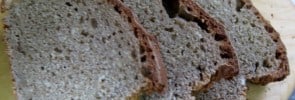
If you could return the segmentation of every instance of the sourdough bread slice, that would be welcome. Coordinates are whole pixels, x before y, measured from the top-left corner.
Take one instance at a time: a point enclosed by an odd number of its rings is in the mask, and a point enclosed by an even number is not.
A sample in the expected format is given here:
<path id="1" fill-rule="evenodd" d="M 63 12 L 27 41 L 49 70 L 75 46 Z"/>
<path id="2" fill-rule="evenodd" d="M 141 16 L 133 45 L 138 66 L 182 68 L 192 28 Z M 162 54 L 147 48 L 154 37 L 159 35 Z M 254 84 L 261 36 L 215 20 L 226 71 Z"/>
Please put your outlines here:
<path id="1" fill-rule="evenodd" d="M 245 1 L 237 0 L 210 1 L 203 0 L 193 0 L 198 3 L 209 13 L 215 18 L 224 23 L 226 29 L 232 43 L 237 52 L 241 68 L 240 73 L 246 75 L 247 80 L 257 84 L 266 84 L 275 81 L 279 81 L 285 78 L 289 73 L 288 62 L 284 45 L 280 39 L 279 34 L 271 27 L 269 23 L 265 21 L 255 8 L 251 5 L 250 1 L 246 0 Z"/>
<path id="2" fill-rule="evenodd" d="M 157 0 L 141 0 L 139 1 L 127 0 L 122 1 L 131 8 L 138 17 L 139 21 L 148 32 L 155 35 L 159 39 L 161 51 L 168 71 L 168 91 L 163 94 L 153 94 L 150 96 L 142 95 L 143 98 L 151 100 L 166 100 L 181 99 L 186 100 L 195 98 L 191 94 L 195 91 L 199 91 L 210 87 L 211 83 L 220 79 L 232 77 L 238 73 L 238 65 L 235 53 L 225 33 L 223 25 L 219 23 L 208 15 L 198 6 L 185 1 L 175 0 L 165 0 L 161 1 Z M 185 11 L 188 5 L 191 9 L 192 13 Z"/>
<path id="3" fill-rule="evenodd" d="M 246 80 L 256 84 L 260 84 L 264 85 L 270 82 L 279 81 L 285 78 L 289 74 L 289 70 L 285 47 L 279 37 L 279 34 L 271 27 L 269 23 L 265 21 L 255 8 L 252 6 L 250 1 L 230 0 L 217 1 L 195 0 L 195 2 L 199 3 L 212 15 L 224 23 L 227 29 L 232 42 L 234 46 L 237 51 L 238 56 L 240 65 L 240 74 L 236 77 L 231 80 L 226 80 L 216 83 L 212 88 L 205 92 L 197 94 L 197 99 L 202 100 L 222 99 L 223 100 L 246 100 L 246 89 L 244 84 Z"/>
<path id="4" fill-rule="evenodd" d="M 16 93 L 19 100 L 49 100 L 80 99 L 84 100 L 105 99 L 122 99 L 132 97 L 132 95 L 142 92 L 151 92 L 156 91 L 160 92 L 164 90 L 166 86 L 166 75 L 165 71 L 159 50 L 159 46 L 155 38 L 147 33 L 139 24 L 133 24 L 137 21 L 130 14 L 127 18 L 119 14 L 116 10 L 125 8 L 120 5 L 115 9 L 113 5 L 104 0 L 52 0 L 48 1 L 44 0 L 22 0 L 18 5 L 9 10 L 9 14 L 6 19 L 6 36 L 9 47 L 9 51 L 12 68 L 16 86 Z M 140 53 L 143 49 L 151 51 L 143 55 Z M 137 35 L 146 37 L 143 39 L 138 37 Z M 127 13 L 129 8 L 122 11 Z M 145 46 L 140 44 L 149 42 Z M 153 55 L 153 59 L 147 58 Z M 132 19 L 132 23 L 127 21 Z M 149 56 L 146 58 L 142 57 Z"/>

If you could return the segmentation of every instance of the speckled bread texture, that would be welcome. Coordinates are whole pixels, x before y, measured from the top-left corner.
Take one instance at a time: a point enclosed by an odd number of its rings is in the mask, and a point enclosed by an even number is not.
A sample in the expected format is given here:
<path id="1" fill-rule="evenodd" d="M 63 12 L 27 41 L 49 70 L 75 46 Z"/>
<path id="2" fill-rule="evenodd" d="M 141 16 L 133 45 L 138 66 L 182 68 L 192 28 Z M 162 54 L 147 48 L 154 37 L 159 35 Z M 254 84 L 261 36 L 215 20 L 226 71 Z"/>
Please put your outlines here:
<path id="1" fill-rule="evenodd" d="M 227 79 L 223 79 L 217 83 L 214 84 L 209 90 L 202 93 L 202 92 L 197 95 L 196 96 L 196 100 L 246 100 L 246 92 L 247 88 L 246 85 L 246 81 L 244 77 L 245 76 L 239 75 L 229 80 Z"/>
<path id="2" fill-rule="evenodd" d="M 124 3 L 130 7 L 137 16 L 139 21 L 148 32 L 156 36 L 160 43 L 161 52 L 163 56 L 165 64 L 167 65 L 168 81 L 168 92 L 161 94 L 154 94 L 151 96 L 144 95 L 141 97 L 149 100 L 173 100 L 175 99 L 184 100 L 195 99 L 191 94 L 196 91 L 202 90 L 210 87 L 213 82 L 223 78 L 232 77 L 238 73 L 238 65 L 235 53 L 226 35 L 225 35 L 223 26 L 209 16 L 200 8 L 195 5 L 185 2 L 187 1 L 169 0 L 140 0 L 136 1 L 132 0 L 124 0 Z M 182 9 L 187 6 L 189 6 L 193 12 L 189 12 L 184 9 Z M 199 16 L 199 12 L 204 15 Z M 200 20 L 204 18 L 204 21 Z"/>
<path id="3" fill-rule="evenodd" d="M 11 57 L 11 63 L 16 85 L 16 93 L 19 100 L 64 100 L 69 99 L 76 100 L 88 100 L 101 99 L 106 100 L 113 99 L 115 100 L 127 98 L 144 90 L 154 89 L 155 84 L 151 78 L 145 76 L 142 72 L 150 72 L 146 67 L 143 71 L 141 66 L 148 64 L 143 64 L 140 58 L 140 49 L 139 42 L 134 33 L 134 27 L 140 27 L 139 24 L 133 25 L 129 22 L 117 12 L 113 5 L 104 0 L 49 0 L 22 0 L 18 5 L 9 10 L 9 14 L 6 19 L 6 36 L 9 47 L 9 53 Z M 150 36 L 149 41 L 154 46 L 146 46 L 145 49 L 153 50 L 152 54 L 159 54 L 156 40 Z M 154 55 L 157 60 L 157 64 L 159 64 L 160 55 Z M 161 82 L 165 83 L 165 79 L 163 77 Z M 140 32 L 144 32 L 142 27 Z M 165 84 L 159 86 L 165 87 Z M 155 60 L 147 62 L 155 62 Z"/>
<path id="4" fill-rule="evenodd" d="M 238 85 L 245 81 L 239 81 L 242 80 L 246 80 L 253 83 L 265 85 L 265 84 L 276 81 L 279 81 L 285 78 L 289 73 L 288 59 L 287 60 L 285 47 L 280 39 L 279 35 L 270 25 L 267 21 L 265 21 L 255 8 L 252 6 L 250 1 L 232 0 L 206 1 L 208 0 L 194 0 L 198 3 L 209 13 L 217 19 L 223 22 L 229 34 L 229 36 L 236 50 L 239 59 L 240 69 L 240 75 L 231 80 L 223 81 L 219 82 L 208 91 L 198 94 L 197 98 L 201 100 L 223 99 L 224 100 L 232 99 L 237 100 L 246 100 L 245 88 Z M 229 89 L 233 85 L 237 87 L 233 90 Z M 231 82 L 235 82 L 237 84 L 231 84 Z M 219 86 L 223 84 L 223 87 Z M 202 98 L 207 97 L 209 98 Z"/>

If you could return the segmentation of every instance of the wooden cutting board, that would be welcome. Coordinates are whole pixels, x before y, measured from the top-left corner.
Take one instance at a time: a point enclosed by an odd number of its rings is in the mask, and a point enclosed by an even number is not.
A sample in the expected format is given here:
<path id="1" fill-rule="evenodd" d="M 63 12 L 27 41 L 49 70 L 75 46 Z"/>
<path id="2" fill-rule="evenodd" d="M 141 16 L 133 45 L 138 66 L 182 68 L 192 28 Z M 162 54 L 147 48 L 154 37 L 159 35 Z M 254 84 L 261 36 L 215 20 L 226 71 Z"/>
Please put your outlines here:
<path id="1" fill-rule="evenodd" d="M 294 89 L 295 85 L 295 4 L 292 4 L 291 0 L 252 0 L 253 4 L 266 19 L 271 22 L 272 26 L 280 33 L 281 38 L 285 45 L 287 49 L 287 51 L 290 67 L 290 74 L 284 81 L 273 83 L 268 84 L 267 86 L 263 86 L 251 85 L 249 90 L 248 95 L 249 100 L 288 100 L 289 97 Z"/>
<path id="2" fill-rule="evenodd" d="M 267 86 L 259 86 L 250 84 L 250 85 L 247 97 L 251 100 L 287 100 L 291 93 L 294 89 L 295 85 L 295 5 L 292 5 L 291 0 L 252 0 L 254 4 L 266 19 L 269 20 L 276 30 L 280 33 L 281 37 L 287 48 L 288 55 L 291 73 L 284 81 L 268 84 Z M 3 30 L 1 22 L 0 25 L 0 79 L 0 100 L 13 100 L 17 98 L 13 95 L 12 86 L 12 79 L 10 71 L 10 68 L 8 60 L 8 56 L 6 53 L 5 44 L 3 40 Z M 4 14 L 0 14 L 0 18 L 1 20 Z"/>

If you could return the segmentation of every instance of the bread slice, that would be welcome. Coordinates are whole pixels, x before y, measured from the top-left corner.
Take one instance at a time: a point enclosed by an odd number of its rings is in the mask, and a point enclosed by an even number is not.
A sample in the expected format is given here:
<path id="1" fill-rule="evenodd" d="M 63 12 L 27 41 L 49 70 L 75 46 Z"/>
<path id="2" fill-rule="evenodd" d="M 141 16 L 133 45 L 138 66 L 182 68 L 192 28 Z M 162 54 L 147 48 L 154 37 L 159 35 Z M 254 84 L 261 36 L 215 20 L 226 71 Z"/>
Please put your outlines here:
<path id="1" fill-rule="evenodd" d="M 253 7 L 250 1 L 246 0 L 243 1 L 239 0 L 208 1 L 206 0 L 195 0 L 195 2 L 200 4 L 208 12 L 217 19 L 218 19 L 224 23 L 227 29 L 227 33 L 229 33 L 230 38 L 236 50 L 239 59 L 240 67 L 240 74 L 236 77 L 231 80 L 225 80 L 220 82 L 216 84 L 212 88 L 205 92 L 197 94 L 197 98 L 201 100 L 210 100 L 214 99 L 231 100 L 246 100 L 246 89 L 244 84 L 246 80 L 253 83 L 264 85 L 270 82 L 280 81 L 286 77 L 289 73 L 288 59 L 287 60 L 285 47 L 280 39 L 279 34 L 272 28 L 268 22 L 264 20 L 257 10 Z"/>
<path id="2" fill-rule="evenodd" d="M 105 0 L 34 0 L 22 0 L 18 5 L 9 10 L 9 14 L 6 19 L 6 36 L 9 47 L 9 53 L 16 85 L 16 93 L 19 99 L 30 100 L 42 100 L 46 99 L 50 100 L 79 99 L 85 100 L 104 99 L 114 99 L 131 98 L 135 95 L 142 92 L 154 92 L 152 91 L 162 92 L 166 87 L 167 82 L 166 71 L 161 57 L 158 43 L 155 37 L 149 34 L 137 23 L 135 18 L 125 6 L 109 3 Z M 124 12 L 120 14 L 116 11 Z"/>
<path id="3" fill-rule="evenodd" d="M 150 100 L 168 100 L 175 99 L 188 100 L 194 98 L 191 94 L 196 91 L 199 91 L 210 87 L 211 83 L 220 79 L 232 77 L 238 73 L 238 65 L 236 56 L 234 51 L 225 32 L 223 25 L 219 23 L 207 14 L 199 7 L 186 1 L 174 0 L 141 0 L 139 1 L 129 0 L 122 1 L 131 8 L 138 17 L 139 21 L 148 32 L 154 35 L 159 39 L 161 51 L 164 58 L 164 61 L 167 66 L 168 72 L 168 92 L 161 94 L 153 94 L 149 96 L 144 95 L 141 97 Z M 190 7 L 191 12 L 186 11 L 185 7 Z"/>
<path id="4" fill-rule="evenodd" d="M 245 74 L 248 81 L 258 84 L 266 84 L 275 81 L 279 81 L 285 78 L 289 74 L 289 70 L 285 47 L 280 39 L 279 34 L 271 27 L 269 23 L 265 21 L 255 8 L 251 5 L 250 1 L 246 0 L 245 1 L 237 0 L 212 1 L 201 0 L 195 0 L 195 2 L 199 3 L 203 8 L 215 18 L 224 23 L 227 29 L 230 38 L 237 52 L 239 58 L 241 69 L 241 74 Z"/>

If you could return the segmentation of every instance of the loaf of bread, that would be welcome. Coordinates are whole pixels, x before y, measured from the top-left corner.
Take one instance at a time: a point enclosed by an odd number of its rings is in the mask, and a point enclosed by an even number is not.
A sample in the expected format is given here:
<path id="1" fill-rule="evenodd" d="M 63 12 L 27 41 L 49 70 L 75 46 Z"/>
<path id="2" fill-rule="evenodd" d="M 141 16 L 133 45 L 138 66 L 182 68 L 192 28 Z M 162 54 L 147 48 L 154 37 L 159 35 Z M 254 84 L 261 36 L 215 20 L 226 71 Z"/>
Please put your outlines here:
<path id="1" fill-rule="evenodd" d="M 7 0 L 17 4 L 13 5 L 0 4 L 0 7 L 7 9 L 8 14 L 5 20 L 5 31 L 12 71 L 14 78 L 16 96 L 21 100 L 58 100 L 69 99 L 74 100 L 78 99 L 85 100 L 116 100 L 127 99 L 136 100 L 140 99 L 157 100 L 246 100 L 247 82 L 263 85 L 273 82 L 283 80 L 289 73 L 288 61 L 285 48 L 278 34 L 253 6 L 249 0 L 48 0 Z"/>
<path id="2" fill-rule="evenodd" d="M 6 36 L 9 47 L 11 64 L 15 81 L 16 93 L 19 99 L 30 100 L 53 100 L 76 99 L 88 100 L 101 99 L 114 99 L 131 98 L 139 93 L 159 92 L 163 92 L 167 86 L 166 69 L 161 57 L 158 43 L 155 37 L 149 34 L 138 24 L 128 8 L 122 5 L 116 5 L 105 0 L 89 0 L 85 1 L 77 0 L 24 0 L 8 11 L 9 13 L 5 21 L 6 27 Z"/>

